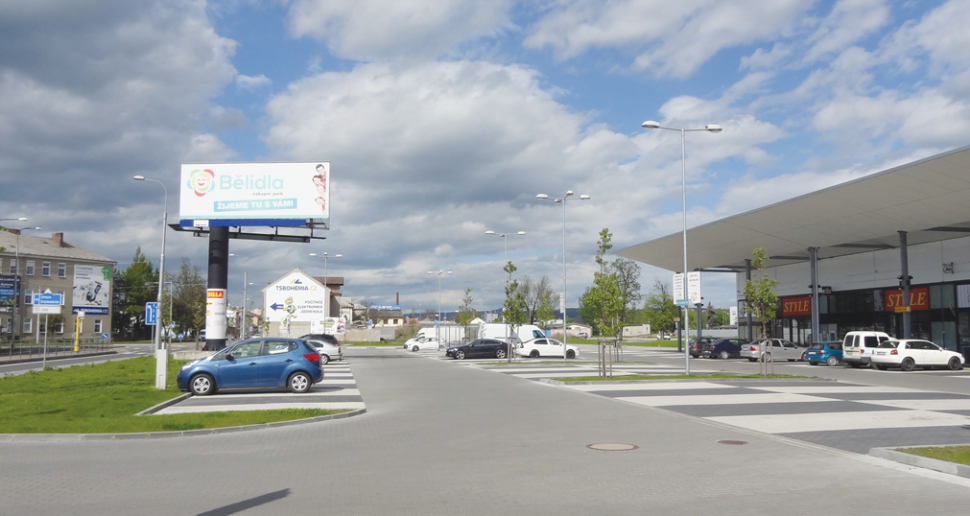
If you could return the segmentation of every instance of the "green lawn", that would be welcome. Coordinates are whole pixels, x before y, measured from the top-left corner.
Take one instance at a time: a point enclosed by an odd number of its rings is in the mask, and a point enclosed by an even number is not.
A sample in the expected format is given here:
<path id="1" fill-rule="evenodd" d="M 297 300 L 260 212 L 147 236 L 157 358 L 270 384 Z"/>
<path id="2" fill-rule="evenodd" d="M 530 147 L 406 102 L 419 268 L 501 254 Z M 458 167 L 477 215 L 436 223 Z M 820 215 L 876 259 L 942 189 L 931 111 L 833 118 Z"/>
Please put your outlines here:
<path id="1" fill-rule="evenodd" d="M 640 342 L 634 342 L 624 341 L 622 345 L 626 346 L 649 347 L 677 348 L 677 340 L 654 340 L 656 341 Z"/>
<path id="2" fill-rule="evenodd" d="M 27 373 L 23 375 L 0 378 L 0 433 L 119 433 L 186 430 L 256 424 L 320 416 L 345 411 L 305 410 L 293 410 L 188 414 L 157 416 L 135 416 L 134 414 L 181 394 L 177 389 L 175 377 L 184 361 L 170 361 L 168 387 L 165 391 L 155 389 L 153 379 L 155 367 L 154 357 L 142 357 L 128 360 Z"/>
<path id="3" fill-rule="evenodd" d="M 907 448 L 896 449 L 895 451 L 901 452 L 924 457 L 962 464 L 970 466 L 970 446 L 950 446 L 948 447 Z"/>
<path id="4" fill-rule="evenodd" d="M 583 377 L 555 378 L 556 381 L 570 382 L 611 381 L 646 380 L 667 380 L 686 379 L 693 380 L 716 379 L 747 379 L 751 378 L 760 379 L 807 379 L 816 377 L 810 377 L 780 374 L 764 376 L 757 374 L 742 375 L 720 374 L 709 374 L 687 375 L 632 375 L 608 377 L 591 376 Z"/>

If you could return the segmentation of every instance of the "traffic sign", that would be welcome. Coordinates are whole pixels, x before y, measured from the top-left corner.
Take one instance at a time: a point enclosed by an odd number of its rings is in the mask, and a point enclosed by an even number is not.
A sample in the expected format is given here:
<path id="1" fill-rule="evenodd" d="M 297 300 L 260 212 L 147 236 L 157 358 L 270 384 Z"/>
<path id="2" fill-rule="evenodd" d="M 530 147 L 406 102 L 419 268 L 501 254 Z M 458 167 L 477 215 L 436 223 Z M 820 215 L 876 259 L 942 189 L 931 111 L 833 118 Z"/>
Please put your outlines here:
<path id="1" fill-rule="evenodd" d="M 60 307 L 63 303 L 61 294 L 54 294 L 49 292 L 33 294 L 32 304 L 36 306 L 53 306 Z"/>
<path id="2" fill-rule="evenodd" d="M 44 305 L 34 305 L 32 309 L 32 314 L 60 314 L 61 310 L 61 306 L 55 305 L 56 306 Z"/>
<path id="3" fill-rule="evenodd" d="M 145 305 L 145 325 L 157 325 L 158 303 L 156 302 L 147 302 Z"/>
<path id="4" fill-rule="evenodd" d="M 907 313 L 911 312 L 911 307 L 909 306 L 895 306 L 894 308 L 894 312 L 897 313 Z"/>
<path id="5" fill-rule="evenodd" d="M 101 338 L 105 340 L 109 339 L 110 337 L 111 336 L 107 333 L 102 333 Z"/>
<path id="6" fill-rule="evenodd" d="M 687 299 L 679 299 L 675 301 L 675 306 L 684 307 L 690 306 L 689 305 L 689 300 Z"/>

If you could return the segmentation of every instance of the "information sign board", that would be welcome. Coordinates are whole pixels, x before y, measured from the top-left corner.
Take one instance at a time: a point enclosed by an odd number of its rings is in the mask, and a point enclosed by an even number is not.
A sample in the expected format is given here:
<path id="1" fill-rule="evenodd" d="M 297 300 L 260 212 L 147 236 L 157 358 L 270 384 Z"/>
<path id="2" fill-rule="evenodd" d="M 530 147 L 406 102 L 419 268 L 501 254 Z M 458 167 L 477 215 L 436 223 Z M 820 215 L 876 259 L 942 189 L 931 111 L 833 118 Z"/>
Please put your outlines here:
<path id="1" fill-rule="evenodd" d="M 146 325 L 157 325 L 157 314 L 158 302 L 147 302 L 145 305 L 145 316 L 144 320 Z"/>
<path id="2" fill-rule="evenodd" d="M 687 274 L 687 297 L 691 304 L 695 304 L 700 303 L 702 298 L 701 293 L 701 273 L 698 271 L 694 271 Z"/>

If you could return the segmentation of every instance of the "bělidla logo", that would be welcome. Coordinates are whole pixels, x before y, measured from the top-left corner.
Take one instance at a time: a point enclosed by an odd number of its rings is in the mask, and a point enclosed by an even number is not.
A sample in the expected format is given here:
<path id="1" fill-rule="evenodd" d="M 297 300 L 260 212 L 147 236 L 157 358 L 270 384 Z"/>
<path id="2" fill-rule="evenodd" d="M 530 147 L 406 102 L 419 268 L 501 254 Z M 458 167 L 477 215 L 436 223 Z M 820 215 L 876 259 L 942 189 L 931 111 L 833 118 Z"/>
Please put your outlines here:
<path id="1" fill-rule="evenodd" d="M 200 169 L 195 169 L 190 174 L 187 186 L 193 190 L 196 196 L 203 197 L 205 194 L 214 189 L 215 185 L 214 172 L 209 169 L 202 170 Z"/>

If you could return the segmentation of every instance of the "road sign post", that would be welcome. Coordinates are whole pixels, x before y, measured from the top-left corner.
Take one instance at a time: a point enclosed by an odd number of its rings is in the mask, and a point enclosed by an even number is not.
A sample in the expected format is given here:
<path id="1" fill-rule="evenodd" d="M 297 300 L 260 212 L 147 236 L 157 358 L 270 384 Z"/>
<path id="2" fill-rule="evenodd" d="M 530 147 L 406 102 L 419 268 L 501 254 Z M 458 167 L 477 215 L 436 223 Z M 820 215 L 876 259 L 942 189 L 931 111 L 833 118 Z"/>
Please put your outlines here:
<path id="1" fill-rule="evenodd" d="M 42 369 L 46 369 L 46 361 L 48 352 L 47 337 L 49 326 L 49 314 L 60 314 L 63 303 L 63 296 L 60 294 L 54 294 L 48 289 L 43 293 L 32 294 L 32 309 L 34 314 L 38 315 L 38 333 L 40 329 L 40 314 L 44 314 L 44 341 L 43 350 Z"/>

